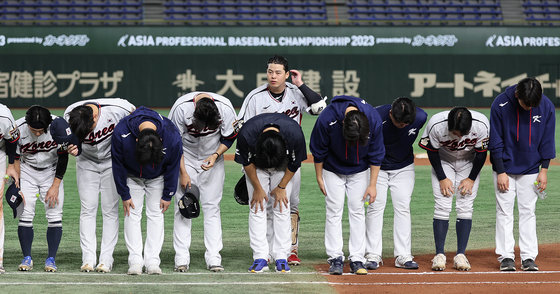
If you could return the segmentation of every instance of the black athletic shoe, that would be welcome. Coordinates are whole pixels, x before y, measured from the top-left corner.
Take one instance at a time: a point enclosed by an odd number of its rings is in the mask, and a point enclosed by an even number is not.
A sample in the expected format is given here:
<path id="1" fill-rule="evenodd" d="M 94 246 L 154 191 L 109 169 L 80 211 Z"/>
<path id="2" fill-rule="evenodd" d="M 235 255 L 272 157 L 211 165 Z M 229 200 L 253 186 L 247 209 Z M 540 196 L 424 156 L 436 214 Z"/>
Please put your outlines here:
<path id="1" fill-rule="evenodd" d="M 500 266 L 500 271 L 515 271 L 516 269 L 514 260 L 510 258 L 506 258 L 502 260 Z"/>
<path id="2" fill-rule="evenodd" d="M 537 271 L 539 270 L 537 265 L 535 263 L 533 259 L 527 259 L 522 261 L 522 265 L 521 269 L 524 271 Z"/>

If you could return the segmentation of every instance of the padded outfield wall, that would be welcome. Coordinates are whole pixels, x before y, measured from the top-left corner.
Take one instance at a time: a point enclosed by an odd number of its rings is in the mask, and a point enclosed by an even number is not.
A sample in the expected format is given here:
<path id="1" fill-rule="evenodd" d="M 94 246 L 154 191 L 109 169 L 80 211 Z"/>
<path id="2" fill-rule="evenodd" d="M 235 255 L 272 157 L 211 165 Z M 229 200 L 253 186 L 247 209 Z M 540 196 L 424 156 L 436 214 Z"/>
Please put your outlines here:
<path id="1" fill-rule="evenodd" d="M 170 107 L 179 95 L 197 90 L 218 92 L 231 99 L 235 106 L 240 106 L 244 97 L 255 87 L 265 82 L 266 61 L 273 53 L 288 57 L 291 67 L 303 71 L 304 81 L 312 88 L 329 97 L 342 94 L 361 96 L 374 105 L 388 103 L 398 96 L 410 96 L 422 107 L 447 107 L 457 105 L 488 107 L 496 95 L 525 76 L 537 76 L 543 84 L 545 94 L 560 107 L 560 30 L 553 28 L 489 27 L 447 27 L 429 28 L 407 27 L 282 27 L 32 27 L 10 28 L 0 28 L 0 102 L 11 107 L 26 107 L 32 104 L 39 104 L 50 107 L 63 107 L 83 98 L 118 97 L 129 99 L 135 104 L 156 107 Z"/>

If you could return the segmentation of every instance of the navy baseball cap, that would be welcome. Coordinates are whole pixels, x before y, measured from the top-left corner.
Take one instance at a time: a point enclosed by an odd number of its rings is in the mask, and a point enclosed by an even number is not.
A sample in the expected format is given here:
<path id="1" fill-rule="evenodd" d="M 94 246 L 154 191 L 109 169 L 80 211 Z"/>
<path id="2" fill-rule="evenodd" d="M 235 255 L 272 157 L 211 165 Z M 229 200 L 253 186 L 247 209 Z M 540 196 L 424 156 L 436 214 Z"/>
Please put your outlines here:
<path id="1" fill-rule="evenodd" d="M 78 146 L 78 155 L 82 152 L 81 144 L 78 138 L 72 133 L 68 123 L 62 117 L 58 117 L 52 121 L 50 125 L 50 133 L 54 141 L 59 145 L 65 150 L 67 149 L 68 145 L 72 144 Z"/>
<path id="2" fill-rule="evenodd" d="M 199 196 L 200 198 L 199 190 L 197 186 L 191 183 L 191 187 L 186 189 L 182 197 L 178 202 L 180 212 L 185 218 L 190 219 L 198 217 L 200 213 Z"/>
<path id="3" fill-rule="evenodd" d="M 9 205 L 13 210 L 13 216 L 14 218 L 18 218 L 22 215 L 24 207 L 23 200 L 20 189 L 16 187 L 15 183 L 13 183 L 7 188 L 5 197 Z"/>

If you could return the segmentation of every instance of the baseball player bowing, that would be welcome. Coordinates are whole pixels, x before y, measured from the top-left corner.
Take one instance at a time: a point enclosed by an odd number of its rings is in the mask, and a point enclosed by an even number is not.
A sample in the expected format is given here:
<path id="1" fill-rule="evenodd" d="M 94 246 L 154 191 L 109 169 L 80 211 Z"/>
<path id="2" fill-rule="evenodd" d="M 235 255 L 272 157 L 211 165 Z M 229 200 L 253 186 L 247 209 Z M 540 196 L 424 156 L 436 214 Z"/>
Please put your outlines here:
<path id="1" fill-rule="evenodd" d="M 168 119 L 154 111 L 142 106 L 129 115 L 123 118 L 116 126 L 113 133 L 111 147 L 113 175 L 117 191 L 123 200 L 125 240 L 129 253 L 128 261 L 129 265 L 128 274 L 133 275 L 141 274 L 144 265 L 148 274 L 161 274 L 159 253 L 160 254 L 164 238 L 164 218 L 163 214 L 168 208 L 171 200 L 177 189 L 181 153 L 181 137 L 175 125 Z M 142 237 L 141 222 L 145 195 L 146 201 L 146 208 L 147 226 L 145 248 L 142 256 Z"/>
<path id="2" fill-rule="evenodd" d="M 111 271 L 113 264 L 113 252 L 118 239 L 119 223 L 118 215 L 119 199 L 113 179 L 111 156 L 111 136 L 117 123 L 124 117 L 134 111 L 135 106 L 123 99 L 102 98 L 82 101 L 77 102 L 71 105 L 65 110 L 64 117 L 69 123 L 73 134 L 81 141 L 82 154 L 77 156 L 78 146 L 69 146 L 69 154 L 76 156 L 76 176 L 81 205 L 80 216 L 80 244 L 82 251 L 82 264 L 80 270 L 84 272 L 96 271 L 106 273 Z M 96 219 L 100 197 L 103 220 L 103 227 L 99 262 L 96 267 L 97 256 Z"/>
<path id="3" fill-rule="evenodd" d="M 19 187 L 19 174 L 16 170 L 15 165 L 15 159 L 17 146 L 17 142 L 20 137 L 19 129 L 17 127 L 11 112 L 5 105 L 0 104 L 0 179 L 4 179 L 4 176 L 13 177 Z M 3 204 L 4 190 L 4 185 L 6 181 L 2 181 L 2 185 L 0 189 L 0 274 L 5 272 L 3 265 L 3 255 L 5 231 L 4 226 Z M 8 158 L 8 167 L 4 169 L 6 165 L 6 154 Z"/>
<path id="4" fill-rule="evenodd" d="M 414 185 L 415 172 L 414 167 L 414 157 L 412 145 L 416 139 L 420 130 L 426 121 L 428 115 L 423 110 L 415 106 L 413 101 L 405 97 L 399 97 L 392 104 L 375 107 L 383 123 L 383 139 L 385 147 L 385 156 L 383 160 L 377 181 L 377 196 L 375 202 L 369 204 L 366 215 L 366 233 L 367 237 L 366 248 L 366 257 L 367 261 L 365 265 L 367 269 L 377 269 L 382 263 L 382 234 L 384 210 L 387 202 L 387 192 L 390 188 L 394 212 L 394 220 L 393 231 L 395 266 L 400 268 L 411 269 L 417 269 L 418 265 L 411 254 L 411 226 L 410 203 Z"/>
<path id="5" fill-rule="evenodd" d="M 220 209 L 225 173 L 223 154 L 231 147 L 236 135 L 233 127 L 236 117 L 235 111 L 230 101 L 226 98 L 218 94 L 207 92 L 193 92 L 180 97 L 173 106 L 169 114 L 170 119 L 177 127 L 182 137 L 183 147 L 183 159 L 180 168 L 179 186 L 177 194 L 182 195 L 186 187 L 190 187 L 191 183 L 199 186 L 200 196 L 200 203 L 204 216 L 204 241 L 206 249 L 205 258 L 208 269 L 215 272 L 223 271 L 220 252 L 223 247 Z M 191 220 L 182 216 L 176 199 L 175 203 L 174 226 L 175 271 L 183 272 L 188 270 L 190 262 L 189 250 L 191 241 Z"/>
<path id="6" fill-rule="evenodd" d="M 240 124 L 261 113 L 284 113 L 301 125 L 301 117 L 304 112 L 308 112 L 317 115 L 322 111 L 326 104 L 319 94 L 312 90 L 303 82 L 301 73 L 296 70 L 289 70 L 288 62 L 286 58 L 282 56 L 275 55 L 268 60 L 267 65 L 267 83 L 260 86 L 249 93 L 245 99 L 238 115 L 238 120 Z M 301 181 L 301 175 L 299 169 L 292 179 L 292 192 L 288 195 L 290 198 L 290 202 L 292 238 L 292 244 L 288 261 L 290 265 L 299 265 L 301 261 L 298 255 L 299 209 L 299 197 Z M 268 225 L 269 227 L 269 234 L 273 232 L 271 227 L 273 214 L 269 213 Z M 293 84 L 286 81 L 291 76 Z M 274 235 L 269 235 L 269 242 L 273 239 Z"/>
<path id="7" fill-rule="evenodd" d="M 20 173 L 20 188 L 25 200 L 24 210 L 19 220 L 18 229 L 18 236 L 24 258 L 18 268 L 21 271 L 29 271 L 33 269 L 33 264 L 31 250 L 34 236 L 33 221 L 35 214 L 35 208 L 37 199 L 43 202 L 48 225 L 46 236 L 48 245 L 48 254 L 44 267 L 45 271 L 57 272 L 55 260 L 62 234 L 62 221 L 64 197 L 63 178 L 68 164 L 68 153 L 59 146 L 53 139 L 49 127 L 56 116 L 52 115 L 49 110 L 41 106 L 35 105 L 28 109 L 24 118 L 19 118 L 16 123 L 22 136 L 18 142 L 18 157 L 15 162 L 16 168 Z"/>
<path id="8" fill-rule="evenodd" d="M 519 242 L 520 256 L 522 261 L 521 269 L 528 271 L 538 271 L 538 266 L 534 263 L 538 253 L 538 243 L 536 231 L 536 221 L 535 210 L 537 198 L 536 189 L 543 191 L 547 188 L 547 173 L 549 165 L 551 159 L 555 158 L 555 109 L 553 104 L 542 92 L 542 88 L 538 80 L 534 78 L 524 78 L 516 85 L 509 87 L 495 99 L 491 107 L 491 133 L 489 146 L 494 178 L 496 201 L 496 253 L 500 262 L 500 271 L 515 271 L 515 257 L 514 250 L 515 240 L 513 235 L 514 215 L 514 204 L 516 197 L 519 214 Z"/>
<path id="9" fill-rule="evenodd" d="M 489 137 L 489 122 L 485 115 L 475 111 L 470 111 L 464 107 L 456 107 L 449 111 L 444 111 L 436 114 L 430 118 L 418 145 L 427 151 L 432 168 L 432 185 L 435 201 L 435 206 L 433 226 L 436 254 L 432 261 L 432 269 L 440 271 L 446 268 L 446 257 L 444 253 L 444 246 L 449 224 L 449 217 L 452 207 L 453 196 L 455 196 L 457 217 L 456 225 L 457 243 L 457 252 L 454 258 L 454 268 L 461 270 L 470 270 L 471 266 L 465 254 L 472 224 L 473 201 L 476 197 L 479 183 L 479 173 L 483 166 L 487 155 L 487 148 Z"/>
<path id="10" fill-rule="evenodd" d="M 314 157 L 316 177 L 320 190 L 325 196 L 326 206 L 325 245 L 330 266 L 329 274 L 342 275 L 344 258 L 343 247 L 342 220 L 345 198 L 349 198 L 347 202 L 350 228 L 349 251 L 350 267 L 353 274 L 368 274 L 364 267 L 366 244 L 366 235 L 364 205 L 364 200 L 374 204 L 377 193 L 376 186 L 379 170 L 385 154 L 385 149 L 383 144 L 382 123 L 377 111 L 363 99 L 350 96 L 336 96 L 320 115 L 316 122 L 311 135 L 310 148 Z"/>
<path id="11" fill-rule="evenodd" d="M 253 265 L 249 268 L 250 272 L 260 272 L 268 270 L 268 258 L 270 252 L 276 264 L 276 272 L 291 272 L 287 261 L 290 245 L 290 201 L 289 197 L 292 187 L 291 179 L 300 167 L 302 161 L 307 158 L 304 135 L 298 123 L 283 114 L 271 113 L 269 114 L 260 114 L 245 122 L 237 137 L 235 161 L 243 165 L 246 176 L 250 206 L 249 221 L 249 229 L 250 245 L 253 251 Z M 274 214 L 272 226 L 267 226 L 267 216 L 270 212 Z M 267 237 L 268 229 L 272 229 L 274 238 L 270 241 Z"/>

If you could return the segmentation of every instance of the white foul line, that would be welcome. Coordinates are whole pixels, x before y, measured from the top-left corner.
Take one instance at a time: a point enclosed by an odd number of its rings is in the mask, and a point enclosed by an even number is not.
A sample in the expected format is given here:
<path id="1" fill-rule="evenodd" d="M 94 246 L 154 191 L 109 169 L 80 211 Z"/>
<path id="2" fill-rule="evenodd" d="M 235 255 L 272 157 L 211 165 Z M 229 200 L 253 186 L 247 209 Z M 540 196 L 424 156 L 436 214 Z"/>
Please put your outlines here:
<path id="1" fill-rule="evenodd" d="M 14 286 L 19 285 L 74 285 L 117 286 L 128 286 L 132 285 L 153 286 L 205 286 L 228 285 L 289 285 L 300 284 L 305 285 L 314 284 L 335 285 L 358 286 L 396 286 L 419 285 L 496 285 L 507 284 L 524 285 L 547 284 L 560 284 L 560 281 L 538 281 L 516 282 L 404 282 L 390 282 L 368 283 L 357 283 L 318 281 L 287 281 L 283 282 L 279 281 L 259 282 L 42 282 L 0 282 L 0 285 Z"/>

